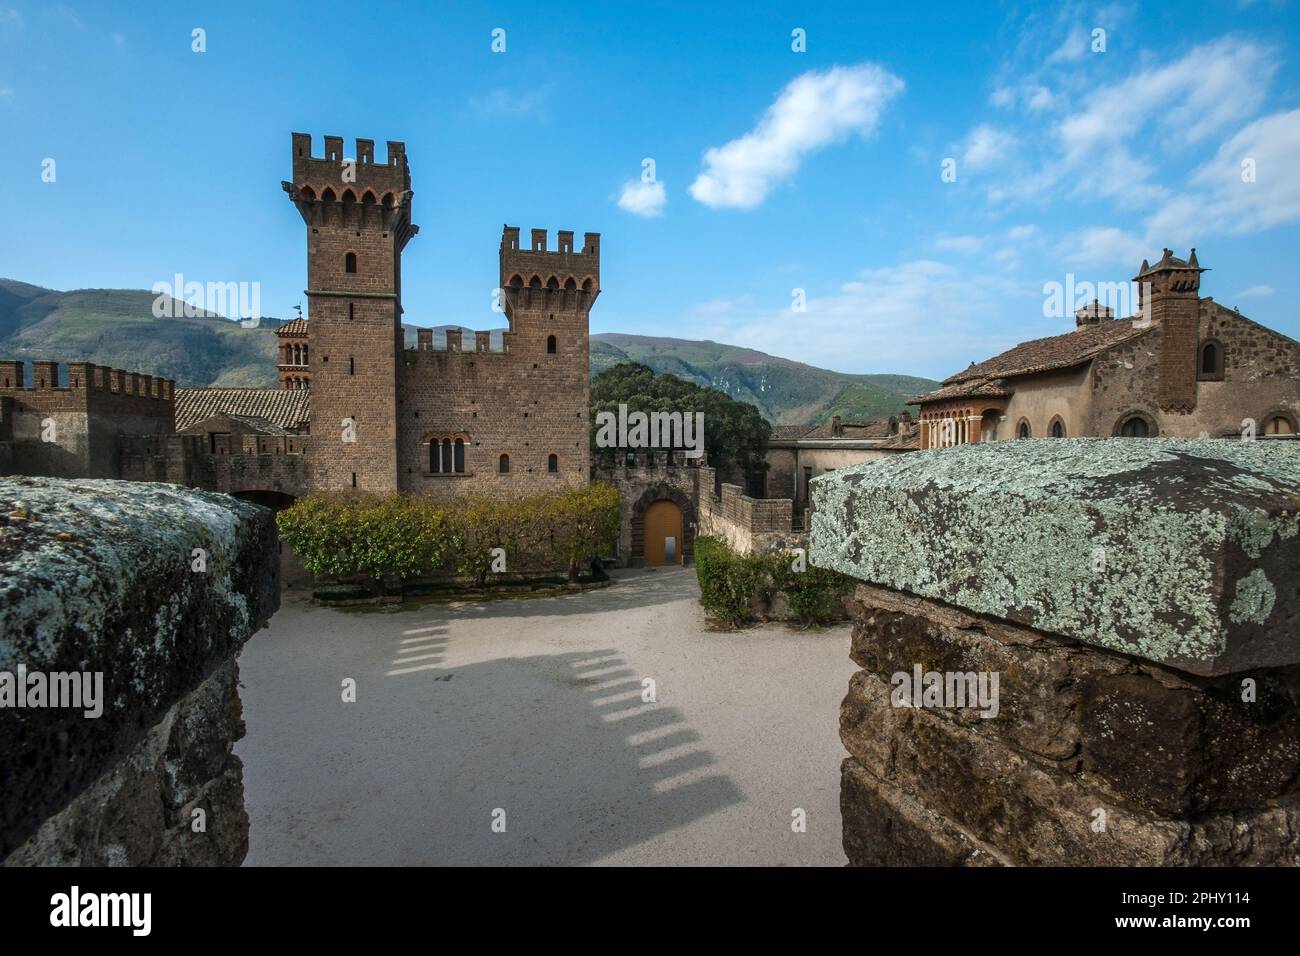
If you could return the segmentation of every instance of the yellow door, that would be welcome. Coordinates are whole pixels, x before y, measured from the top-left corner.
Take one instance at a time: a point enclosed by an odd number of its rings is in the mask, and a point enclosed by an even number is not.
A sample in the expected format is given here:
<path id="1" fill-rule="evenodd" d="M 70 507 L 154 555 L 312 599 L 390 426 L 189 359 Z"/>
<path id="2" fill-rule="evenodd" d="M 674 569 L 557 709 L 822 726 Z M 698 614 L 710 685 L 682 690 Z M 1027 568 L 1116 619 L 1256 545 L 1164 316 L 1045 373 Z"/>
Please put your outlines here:
<path id="1" fill-rule="evenodd" d="M 682 564 L 682 515 L 679 507 L 671 500 L 661 500 L 652 503 L 647 509 L 645 515 L 645 564 L 650 565 Z"/>

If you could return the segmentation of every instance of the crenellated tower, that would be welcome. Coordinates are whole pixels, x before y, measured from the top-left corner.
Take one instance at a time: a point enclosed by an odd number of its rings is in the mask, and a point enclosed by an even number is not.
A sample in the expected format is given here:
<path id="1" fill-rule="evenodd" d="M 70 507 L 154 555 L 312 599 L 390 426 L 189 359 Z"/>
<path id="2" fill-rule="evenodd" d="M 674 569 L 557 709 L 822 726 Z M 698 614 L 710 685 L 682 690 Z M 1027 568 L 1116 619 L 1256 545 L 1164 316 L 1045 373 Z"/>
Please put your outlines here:
<path id="1" fill-rule="evenodd" d="M 551 445 L 559 450 L 561 471 L 568 480 L 585 482 L 589 472 L 589 313 L 600 291 L 600 234 L 585 232 L 582 250 L 574 250 L 574 232 L 563 230 L 557 231 L 557 249 L 551 251 L 545 229 L 531 229 L 529 248 L 521 248 L 519 228 L 506 225 L 503 230 L 499 254 L 502 301 L 512 335 L 511 349 L 526 376 L 537 380 L 539 389 L 546 397 L 545 405 L 538 406 Z"/>
<path id="2" fill-rule="evenodd" d="M 411 222 L 411 179 L 403 142 L 387 142 L 387 163 L 375 163 L 373 140 L 357 139 L 355 160 L 344 158 L 342 137 L 324 137 L 324 158 L 313 157 L 310 134 L 292 133 L 292 181 L 282 183 L 308 229 L 308 350 L 313 388 L 310 457 L 312 484 L 317 489 L 397 490 L 397 362 L 402 350 L 401 253 L 419 228 Z"/>

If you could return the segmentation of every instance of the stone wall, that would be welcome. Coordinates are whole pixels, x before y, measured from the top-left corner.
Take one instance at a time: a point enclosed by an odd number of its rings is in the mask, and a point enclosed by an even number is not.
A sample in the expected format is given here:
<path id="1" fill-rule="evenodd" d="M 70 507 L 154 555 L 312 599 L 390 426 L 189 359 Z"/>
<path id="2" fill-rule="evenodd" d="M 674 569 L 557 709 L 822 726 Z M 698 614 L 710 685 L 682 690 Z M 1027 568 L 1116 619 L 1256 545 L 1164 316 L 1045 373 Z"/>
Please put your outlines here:
<path id="1" fill-rule="evenodd" d="M 0 858 L 7 865 L 50 864 L 120 865 L 239 864 L 247 848 L 248 821 L 243 805 L 242 768 L 231 747 L 242 734 L 236 658 L 243 644 L 279 607 L 277 540 L 271 511 L 220 495 L 163 485 L 115 481 L 16 478 L 0 480 Z M 41 685 L 86 691 L 77 706 L 37 695 Z M 27 688 L 26 701 L 15 695 L 20 681 Z"/>
<path id="2" fill-rule="evenodd" d="M 811 560 L 858 577 L 851 656 L 859 666 L 841 708 L 840 733 L 849 755 L 841 768 L 844 850 L 855 865 L 1235 865 L 1300 863 L 1300 600 L 1294 578 L 1300 555 L 1300 454 L 1287 445 L 1261 442 L 1083 439 L 968 446 L 927 452 L 816 479 Z"/>
<path id="3" fill-rule="evenodd" d="M 757 499 L 746 495 L 739 485 L 722 482 L 719 493 L 715 494 L 714 470 L 708 466 L 699 469 L 698 489 L 698 534 L 724 539 L 734 551 L 750 555 L 807 546 L 807 533 L 794 529 L 793 502 L 789 499 Z"/>

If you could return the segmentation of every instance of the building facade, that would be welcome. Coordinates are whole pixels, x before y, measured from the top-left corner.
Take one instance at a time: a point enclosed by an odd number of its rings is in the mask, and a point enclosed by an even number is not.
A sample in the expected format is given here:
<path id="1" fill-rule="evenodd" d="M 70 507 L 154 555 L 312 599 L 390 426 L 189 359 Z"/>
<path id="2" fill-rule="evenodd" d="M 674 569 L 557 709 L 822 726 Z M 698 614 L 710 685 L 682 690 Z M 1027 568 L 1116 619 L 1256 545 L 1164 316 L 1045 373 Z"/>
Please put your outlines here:
<path id="1" fill-rule="evenodd" d="M 1201 268 L 1194 249 L 1185 261 L 1166 249 L 1154 266 L 1144 261 L 1135 280 L 1139 288 L 1138 316 L 1121 319 L 1097 303 L 1079 310 L 1074 332 L 1027 342 L 947 378 L 938 390 L 910 400 L 920 406 L 920 448 L 1036 437 L 1202 437 L 1236 437 L 1248 432 L 1260 437 L 1295 436 L 1300 418 L 1300 344 L 1200 294 Z"/>

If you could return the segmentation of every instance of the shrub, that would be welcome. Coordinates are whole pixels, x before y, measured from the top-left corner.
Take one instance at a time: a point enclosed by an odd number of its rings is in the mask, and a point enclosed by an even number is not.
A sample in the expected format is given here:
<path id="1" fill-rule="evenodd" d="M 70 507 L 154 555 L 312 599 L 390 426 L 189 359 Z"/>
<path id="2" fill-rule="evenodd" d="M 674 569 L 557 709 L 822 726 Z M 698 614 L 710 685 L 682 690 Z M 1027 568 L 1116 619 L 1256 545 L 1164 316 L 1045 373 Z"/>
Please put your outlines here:
<path id="1" fill-rule="evenodd" d="M 843 616 L 842 599 L 855 586 L 852 578 L 831 570 L 808 566 L 805 570 L 795 571 L 793 555 L 787 552 L 747 556 L 737 554 L 723 540 L 703 536 L 695 541 L 695 559 L 702 604 L 708 613 L 726 626 L 736 627 L 752 619 L 753 598 L 768 600 L 776 593 L 784 593 L 794 619 L 805 625 L 822 625 Z"/>
<path id="2" fill-rule="evenodd" d="M 612 547 L 620 526 L 621 496 L 611 484 L 596 484 L 555 494 L 506 499 L 475 495 L 441 503 L 416 495 L 310 494 L 277 515 L 279 533 L 312 574 L 340 576 L 367 575 L 376 583 L 387 577 L 411 578 L 451 568 L 484 586 L 492 569 L 494 548 L 505 548 L 507 568 L 566 568 L 574 581 L 582 561 Z"/>

